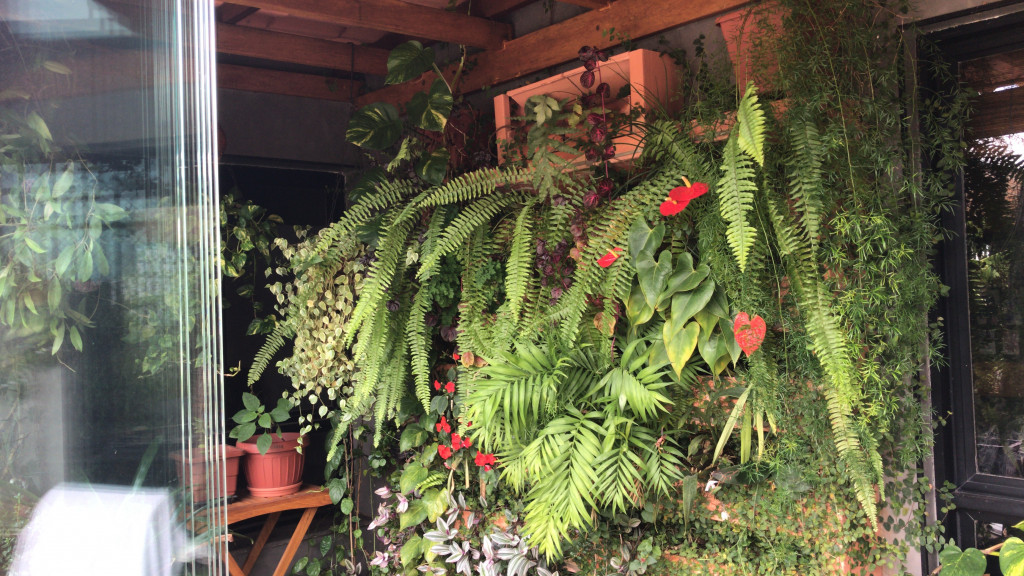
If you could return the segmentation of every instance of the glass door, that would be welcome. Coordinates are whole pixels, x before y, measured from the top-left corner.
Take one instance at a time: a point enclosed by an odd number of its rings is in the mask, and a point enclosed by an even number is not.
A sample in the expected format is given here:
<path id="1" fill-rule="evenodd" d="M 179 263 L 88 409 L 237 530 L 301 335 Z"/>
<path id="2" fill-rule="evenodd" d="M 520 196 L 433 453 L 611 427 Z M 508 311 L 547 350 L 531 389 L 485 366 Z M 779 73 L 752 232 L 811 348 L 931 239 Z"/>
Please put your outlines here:
<path id="1" fill-rule="evenodd" d="M 213 2 L 194 0 L 0 0 L 0 574 L 226 573 L 221 541 L 226 478 L 220 447 L 224 438 L 221 364 L 214 86 Z"/>
<path id="2" fill-rule="evenodd" d="M 943 272 L 951 291 L 941 315 L 946 327 L 949 361 L 938 377 L 939 415 L 948 421 L 936 451 L 943 476 L 955 485 L 955 537 L 959 545 L 983 548 L 1002 539 L 1005 527 L 1024 520 L 1024 348 L 1024 197 L 1024 17 L 1018 13 L 940 34 L 938 40 L 950 59 L 958 64 L 958 80 L 976 92 L 965 148 L 965 164 L 955 208 L 947 220 L 951 235 L 944 245 Z"/>

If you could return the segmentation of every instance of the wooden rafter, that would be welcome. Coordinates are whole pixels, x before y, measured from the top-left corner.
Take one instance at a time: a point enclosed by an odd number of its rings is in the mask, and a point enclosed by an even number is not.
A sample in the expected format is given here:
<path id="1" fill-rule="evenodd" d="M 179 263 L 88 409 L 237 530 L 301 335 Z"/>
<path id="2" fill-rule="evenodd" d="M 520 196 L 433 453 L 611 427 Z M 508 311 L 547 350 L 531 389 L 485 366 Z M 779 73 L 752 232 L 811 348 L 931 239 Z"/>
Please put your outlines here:
<path id="1" fill-rule="evenodd" d="M 230 0 L 235 4 L 283 12 L 293 16 L 344 25 L 375 29 L 409 36 L 453 43 L 488 49 L 498 49 L 509 36 L 511 29 L 505 24 L 460 13 L 430 8 L 395 0 Z"/>
<path id="2" fill-rule="evenodd" d="M 591 9 L 599 9 L 607 7 L 611 2 L 613 0 L 558 0 L 559 2 L 583 7 Z"/>
<path id="3" fill-rule="evenodd" d="M 573 60 L 582 44 L 606 49 L 619 43 L 607 34 L 608 27 L 614 26 L 617 38 L 626 37 L 637 39 L 746 5 L 749 0 L 618 0 L 604 9 L 587 12 L 507 42 L 501 50 L 489 50 L 475 56 L 475 66 L 463 75 L 458 91 L 466 93 L 511 80 L 545 68 Z M 416 91 L 425 91 L 436 76 L 432 71 L 411 82 L 385 88 L 362 96 L 356 102 L 361 105 L 381 100 L 402 106 Z M 454 67 L 449 67 L 445 72 L 447 77 L 454 74 Z"/>
<path id="4" fill-rule="evenodd" d="M 505 14 L 532 3 L 536 0 L 475 0 L 471 6 L 473 15 L 482 17 L 489 18 Z"/>
<path id="5" fill-rule="evenodd" d="M 218 64 L 217 69 L 217 80 L 219 88 L 329 100 L 350 101 L 353 95 L 358 95 L 361 83 L 351 80 L 328 78 L 320 76 L 232 65 Z"/>
<path id="6" fill-rule="evenodd" d="M 304 65 L 377 75 L 386 75 L 388 51 L 345 43 L 311 38 L 247 27 L 217 24 L 217 52 L 222 53 Z"/>

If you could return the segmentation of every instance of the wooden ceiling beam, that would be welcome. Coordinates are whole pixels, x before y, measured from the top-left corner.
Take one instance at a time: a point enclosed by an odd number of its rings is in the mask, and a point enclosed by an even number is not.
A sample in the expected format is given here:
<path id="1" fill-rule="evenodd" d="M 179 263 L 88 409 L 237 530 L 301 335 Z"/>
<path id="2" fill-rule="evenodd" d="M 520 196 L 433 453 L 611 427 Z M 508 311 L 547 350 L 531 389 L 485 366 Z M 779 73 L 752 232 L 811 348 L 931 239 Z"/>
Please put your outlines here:
<path id="1" fill-rule="evenodd" d="M 613 0 L 556 0 L 562 3 L 578 6 L 595 10 L 607 7 Z"/>
<path id="2" fill-rule="evenodd" d="M 230 3 L 286 13 L 292 16 L 351 26 L 380 30 L 415 37 L 466 45 L 486 49 L 498 49 L 510 35 L 510 27 L 505 24 L 469 15 L 426 7 L 395 0 L 232 0 Z"/>
<path id="3" fill-rule="evenodd" d="M 358 95 L 362 85 L 359 81 L 329 78 L 321 76 L 263 69 L 243 66 L 217 64 L 217 80 L 218 88 L 293 96 L 325 100 L 349 102 L 353 95 Z"/>
<path id="4" fill-rule="evenodd" d="M 535 2 L 535 0 L 475 0 L 471 6 L 472 14 L 476 16 L 487 18 L 503 15 L 527 5 Z"/>
<path id="5" fill-rule="evenodd" d="M 388 50 L 379 49 L 270 31 L 255 28 L 217 23 L 217 53 L 235 55 L 374 75 L 387 75 Z"/>
<path id="6" fill-rule="evenodd" d="M 606 8 L 588 12 L 506 42 L 501 50 L 489 50 L 474 56 L 474 67 L 464 74 L 458 90 L 463 94 L 512 80 L 539 70 L 574 60 L 581 45 L 590 45 L 603 49 L 617 45 L 622 37 L 637 39 L 744 6 L 749 0 L 617 0 Z M 358 105 L 381 101 L 403 106 L 416 91 L 425 91 L 436 76 L 432 71 L 417 79 L 400 85 L 390 86 L 357 98 Z M 617 34 L 613 40 L 607 32 L 613 25 Z M 454 75 L 455 67 L 444 70 L 447 77 Z"/>

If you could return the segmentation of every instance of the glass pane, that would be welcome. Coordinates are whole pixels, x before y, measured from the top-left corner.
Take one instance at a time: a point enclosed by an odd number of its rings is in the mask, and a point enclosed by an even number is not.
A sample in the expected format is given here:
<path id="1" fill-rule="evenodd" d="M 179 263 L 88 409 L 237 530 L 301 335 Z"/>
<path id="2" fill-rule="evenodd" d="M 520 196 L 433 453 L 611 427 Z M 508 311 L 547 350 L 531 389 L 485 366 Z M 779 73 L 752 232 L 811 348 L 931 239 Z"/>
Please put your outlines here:
<path id="1" fill-rule="evenodd" d="M 98 565 L 114 574 L 224 573 L 223 557 L 214 538 L 223 526 L 225 475 L 217 447 L 223 440 L 219 328 L 217 193 L 214 174 L 212 3 L 171 0 L 0 0 L 0 574 L 26 574 L 95 573 Z"/>
<path id="2" fill-rule="evenodd" d="M 968 63 L 965 67 L 965 77 L 981 94 L 973 122 L 976 139 L 970 144 L 965 172 L 965 202 L 970 295 L 971 338 L 978 471 L 982 473 L 1024 478 L 1024 361 L 1021 338 L 1024 327 L 1024 215 L 1021 194 L 1024 183 L 1024 126 L 1011 113 L 1011 107 L 1023 105 L 1024 52 L 1018 51 Z"/>

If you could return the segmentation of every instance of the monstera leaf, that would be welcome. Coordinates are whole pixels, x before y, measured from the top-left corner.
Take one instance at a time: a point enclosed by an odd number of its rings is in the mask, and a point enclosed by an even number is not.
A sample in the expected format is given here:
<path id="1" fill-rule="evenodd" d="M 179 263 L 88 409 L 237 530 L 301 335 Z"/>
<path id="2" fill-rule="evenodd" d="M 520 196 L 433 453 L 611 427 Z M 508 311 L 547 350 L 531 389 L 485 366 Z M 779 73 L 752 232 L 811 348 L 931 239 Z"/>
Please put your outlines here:
<path id="1" fill-rule="evenodd" d="M 411 123 L 416 126 L 425 130 L 439 132 L 444 130 L 452 109 L 453 101 L 452 94 L 446 82 L 438 77 L 432 84 L 429 93 L 419 92 L 413 95 L 406 109 Z"/>
<path id="2" fill-rule="evenodd" d="M 387 63 L 388 71 L 385 81 L 388 85 L 402 83 L 416 78 L 432 68 L 434 61 L 434 52 L 432 48 L 424 47 L 419 41 L 409 41 L 391 50 Z"/>
<path id="3" fill-rule="evenodd" d="M 358 146 L 373 150 L 383 150 L 393 145 L 401 135 L 403 126 L 396 108 L 390 104 L 384 103 L 374 103 L 360 109 L 351 117 L 346 135 L 348 141 Z"/>

